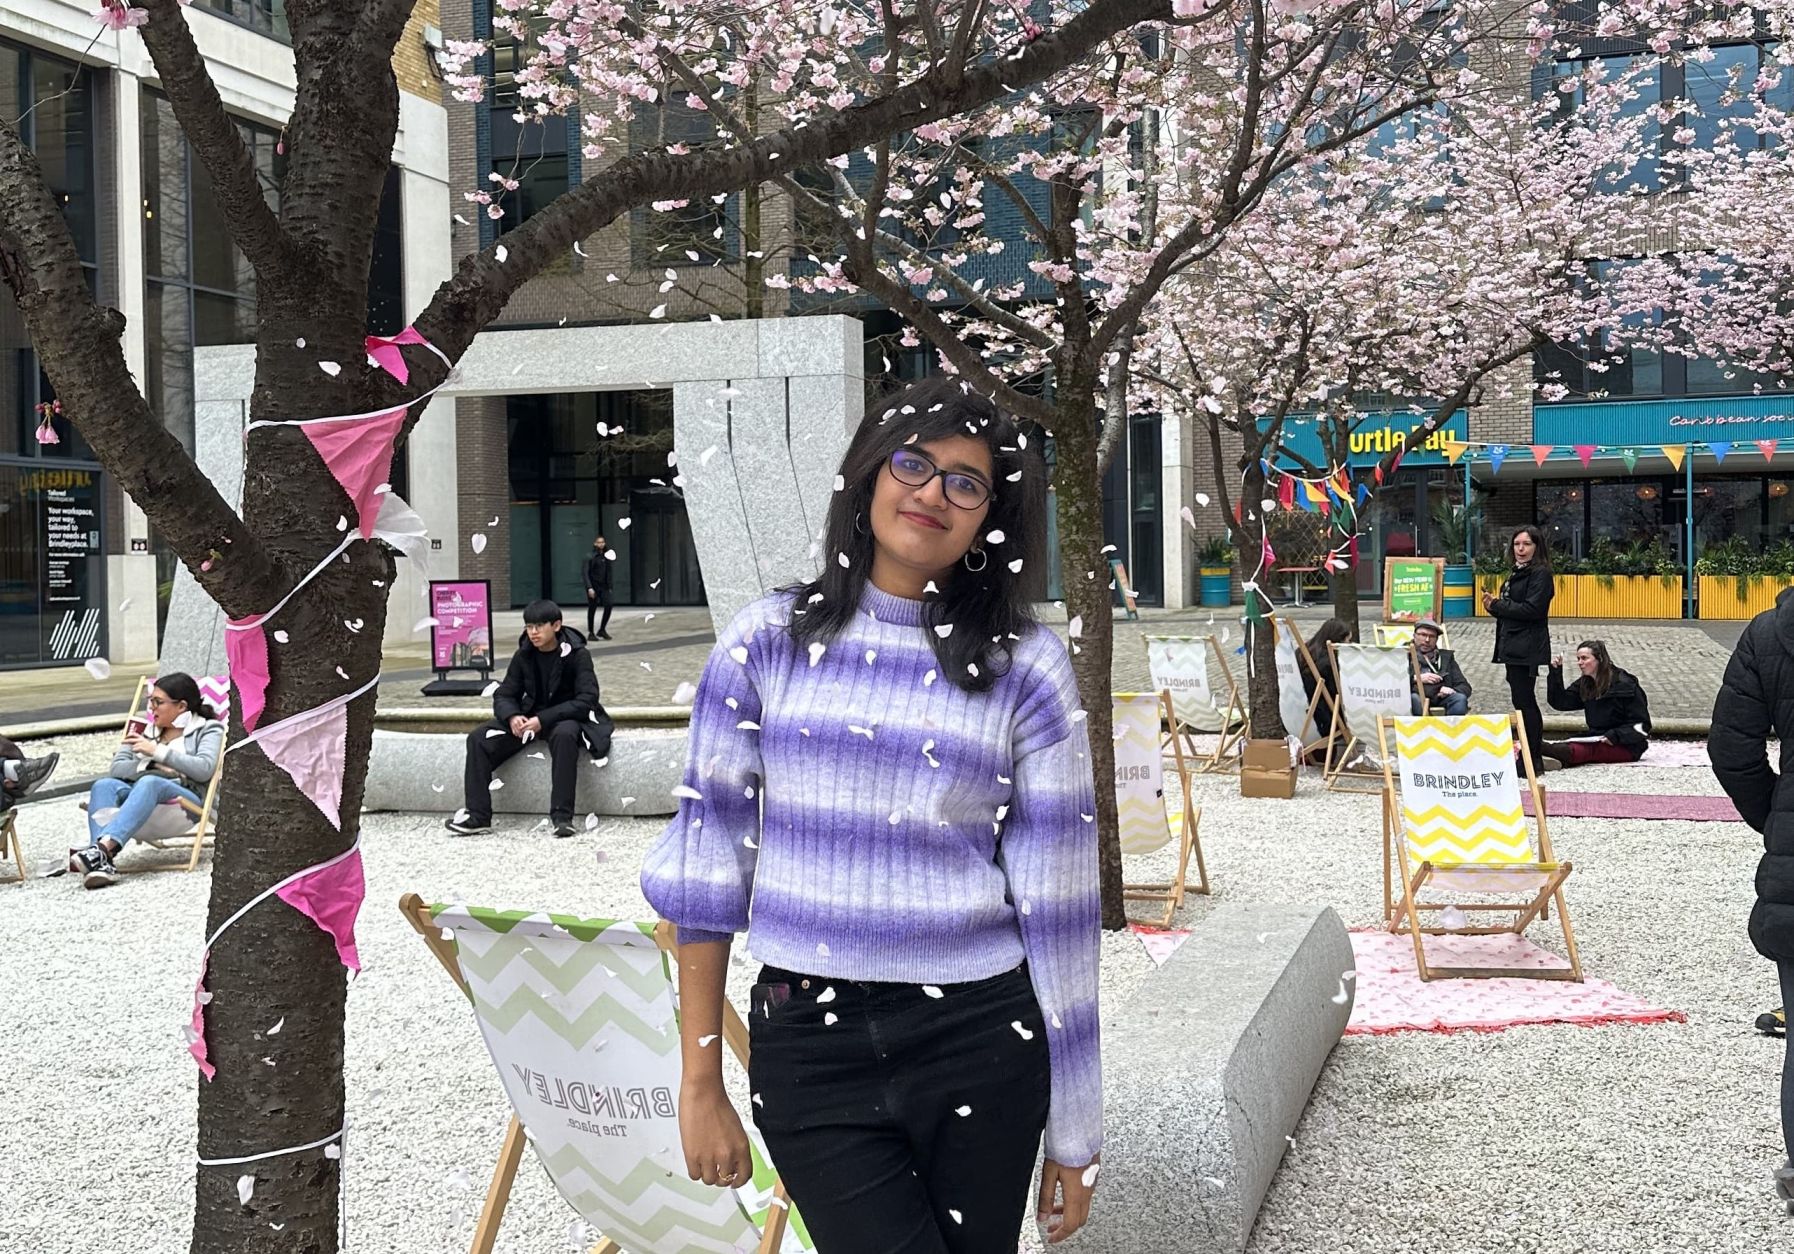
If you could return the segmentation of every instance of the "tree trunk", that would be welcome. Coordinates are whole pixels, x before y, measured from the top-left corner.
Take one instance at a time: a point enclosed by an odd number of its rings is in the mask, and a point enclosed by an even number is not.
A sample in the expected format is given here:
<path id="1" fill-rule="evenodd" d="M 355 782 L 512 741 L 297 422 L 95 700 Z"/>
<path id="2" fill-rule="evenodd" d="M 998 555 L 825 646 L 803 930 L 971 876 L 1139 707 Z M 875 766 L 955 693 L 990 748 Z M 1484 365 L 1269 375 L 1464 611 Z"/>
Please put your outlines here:
<path id="1" fill-rule="evenodd" d="M 1126 925 L 1114 775 L 1112 688 L 1113 622 L 1102 522 L 1102 494 L 1092 385 L 1080 388 L 1069 383 L 1060 391 L 1053 431 L 1056 461 L 1056 501 L 1061 577 L 1069 617 L 1082 623 L 1081 635 L 1073 640 L 1072 664 L 1087 717 L 1100 847 L 1101 895 L 1105 930 L 1122 930 Z"/>
<path id="2" fill-rule="evenodd" d="M 1334 615 L 1351 628 L 1354 639 L 1361 639 L 1360 618 L 1360 601 L 1358 585 L 1358 570 L 1354 567 L 1333 573 L 1331 580 Z"/>
<path id="3" fill-rule="evenodd" d="M 1245 590 L 1247 608 L 1248 674 L 1247 684 L 1251 734 L 1254 739 L 1284 739 L 1287 735 L 1280 711 L 1280 691 L 1275 656 L 1275 635 L 1271 620 L 1258 618 L 1252 611 L 1269 609 L 1269 602 L 1262 592 Z M 1242 466 L 1244 475 L 1239 507 L 1242 511 L 1239 532 L 1241 569 L 1262 589 L 1270 586 L 1272 561 L 1265 559 L 1262 564 L 1253 554 L 1263 552 L 1268 523 L 1261 504 L 1267 495 L 1266 479 L 1257 450 L 1249 449 Z"/>

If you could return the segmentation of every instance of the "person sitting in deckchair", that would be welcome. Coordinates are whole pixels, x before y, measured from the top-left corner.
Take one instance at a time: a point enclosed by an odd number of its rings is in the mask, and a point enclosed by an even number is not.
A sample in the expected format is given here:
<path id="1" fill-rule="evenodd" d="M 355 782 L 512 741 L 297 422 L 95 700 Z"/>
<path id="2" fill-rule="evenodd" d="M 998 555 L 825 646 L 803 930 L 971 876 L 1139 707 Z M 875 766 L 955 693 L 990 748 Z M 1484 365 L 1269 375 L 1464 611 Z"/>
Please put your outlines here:
<path id="1" fill-rule="evenodd" d="M 8 738 L 0 735 L 0 813 L 10 809 L 47 781 L 54 772 L 61 754 L 53 752 L 41 757 L 29 758 Z"/>
<path id="2" fill-rule="evenodd" d="M 1309 747 L 1304 755 L 1305 761 L 1325 756 L 1327 742 L 1333 730 L 1333 703 L 1338 695 L 1338 680 L 1333 668 L 1330 644 L 1352 642 L 1356 636 L 1351 627 L 1339 618 L 1330 618 L 1319 627 L 1306 644 L 1315 667 L 1302 666 L 1302 681 L 1306 697 L 1315 704 L 1314 717 L 1317 742 Z M 1323 689 L 1327 696 L 1315 703 L 1317 691 Z"/>
<path id="3" fill-rule="evenodd" d="M 108 775 L 94 781 L 88 803 L 89 844 L 72 850 L 65 871 L 84 875 L 84 887 L 93 889 L 114 885 L 120 875 L 113 861 L 163 803 L 182 800 L 201 806 L 200 792 L 218 767 L 225 730 L 192 677 L 179 672 L 160 677 L 150 689 L 148 722 L 138 734 L 130 736 L 115 753 Z"/>
<path id="4" fill-rule="evenodd" d="M 1423 619 L 1414 626 L 1413 641 L 1418 657 L 1422 692 L 1416 693 L 1411 712 L 1417 716 L 1422 714 L 1422 696 L 1435 712 L 1450 716 L 1461 716 L 1469 713 L 1469 700 L 1472 690 L 1452 651 L 1439 645 L 1444 631 L 1439 624 L 1429 619 Z"/>
<path id="5" fill-rule="evenodd" d="M 1638 761 L 1647 751 L 1652 724 L 1646 694 L 1635 676 L 1614 666 L 1603 641 L 1590 639 L 1579 644 L 1575 655 L 1579 678 L 1566 686 L 1561 657 L 1553 657 L 1548 673 L 1548 701 L 1554 710 L 1584 711 L 1591 736 L 1542 745 L 1540 752 L 1552 764 L 1571 767 L 1594 763 L 1622 763 Z"/>

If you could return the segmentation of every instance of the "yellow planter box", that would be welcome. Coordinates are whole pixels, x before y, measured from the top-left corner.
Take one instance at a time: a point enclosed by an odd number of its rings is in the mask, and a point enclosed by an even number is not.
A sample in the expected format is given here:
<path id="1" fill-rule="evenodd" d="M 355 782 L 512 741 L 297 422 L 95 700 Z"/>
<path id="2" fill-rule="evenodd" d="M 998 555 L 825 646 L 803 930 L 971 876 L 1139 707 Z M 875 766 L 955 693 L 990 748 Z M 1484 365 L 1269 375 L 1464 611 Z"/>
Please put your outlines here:
<path id="1" fill-rule="evenodd" d="M 1584 576 L 1554 576 L 1555 590 L 1550 612 L 1553 617 L 1575 617 L 1579 615 L 1580 583 Z M 1475 577 L 1474 610 L 1476 617 L 1490 617 L 1482 604 L 1482 595 L 1486 592 L 1498 596 L 1505 576 L 1480 574 Z"/>
<path id="2" fill-rule="evenodd" d="M 1629 576 L 1559 575 L 1554 578 L 1555 590 L 1551 611 L 1552 618 L 1655 618 L 1680 619 L 1683 613 L 1684 584 L 1680 576 L 1667 582 L 1657 576 Z M 1477 576 L 1476 616 L 1488 617 L 1480 602 L 1483 591 L 1498 592 L 1503 576 Z"/>
<path id="3" fill-rule="evenodd" d="M 1778 595 L 1793 582 L 1784 578 L 1767 576 L 1752 580 L 1745 596 L 1738 596 L 1738 579 L 1734 576 L 1699 575 L 1697 589 L 1699 597 L 1699 617 L 1708 620 L 1745 620 L 1773 607 Z"/>

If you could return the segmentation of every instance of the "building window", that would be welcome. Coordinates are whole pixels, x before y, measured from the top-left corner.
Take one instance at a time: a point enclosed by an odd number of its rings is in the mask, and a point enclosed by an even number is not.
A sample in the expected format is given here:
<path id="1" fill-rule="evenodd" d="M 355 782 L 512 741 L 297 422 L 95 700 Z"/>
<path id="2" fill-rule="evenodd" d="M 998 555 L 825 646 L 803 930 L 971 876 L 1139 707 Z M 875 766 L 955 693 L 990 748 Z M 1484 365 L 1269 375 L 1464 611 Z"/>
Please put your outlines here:
<path id="1" fill-rule="evenodd" d="M 1661 88 L 1664 75 L 1661 66 L 1645 71 L 1634 80 L 1632 98 L 1620 105 L 1619 116 L 1626 121 L 1649 116 L 1643 128 L 1644 155 L 1630 170 L 1610 169 L 1597 183 L 1597 189 L 1604 192 L 1653 191 L 1660 187 L 1658 151 L 1661 143 L 1661 127 L 1653 115 L 1664 95 Z M 1579 116 L 1586 104 L 1586 94 L 1581 80 L 1585 70 L 1596 59 L 1602 64 L 1602 82 L 1615 81 L 1628 75 L 1643 58 L 1631 56 L 1612 56 L 1588 60 L 1560 61 L 1554 67 L 1551 88 L 1555 94 L 1559 119 L 1567 122 Z"/>
<path id="2" fill-rule="evenodd" d="M 708 265 L 737 259 L 740 251 L 737 222 L 740 196 L 737 192 L 720 201 L 705 196 L 668 210 L 638 209 L 632 213 L 632 257 L 637 266 L 672 266 Z M 639 153 L 680 143 L 695 149 L 715 139 L 715 123 L 706 110 L 693 109 L 681 101 L 667 100 L 658 105 L 639 106 L 631 122 L 630 152 Z"/>
<path id="3" fill-rule="evenodd" d="M 290 42 L 291 36 L 286 13 L 286 0 L 194 0 L 199 6 L 211 10 L 249 27 L 283 41 Z"/>
<path id="4" fill-rule="evenodd" d="M 56 58 L 0 42 L 0 116 L 17 120 L 19 136 L 35 153 L 48 186 L 62 207 L 91 290 L 98 291 L 97 202 L 94 179 L 95 138 L 93 72 Z M 0 297 L 0 455 L 90 460 L 92 453 L 67 419 L 53 419 L 60 443 L 41 446 L 34 437 L 40 406 L 56 399 L 14 302 Z"/>
<path id="5" fill-rule="evenodd" d="M 402 221 L 402 177 L 397 166 L 389 166 L 377 215 L 368 287 L 368 332 L 379 335 L 394 335 L 406 325 L 404 286 Z"/>

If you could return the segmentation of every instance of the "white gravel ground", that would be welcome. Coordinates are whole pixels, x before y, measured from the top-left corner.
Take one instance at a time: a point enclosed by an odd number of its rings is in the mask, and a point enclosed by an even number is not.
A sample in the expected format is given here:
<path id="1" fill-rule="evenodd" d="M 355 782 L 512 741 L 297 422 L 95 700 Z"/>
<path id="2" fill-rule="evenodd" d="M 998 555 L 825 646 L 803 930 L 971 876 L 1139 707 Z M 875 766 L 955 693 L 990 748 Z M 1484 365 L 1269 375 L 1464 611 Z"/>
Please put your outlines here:
<path id="1" fill-rule="evenodd" d="M 1752 1034 L 1750 1019 L 1777 1001 L 1773 969 L 1752 952 L 1743 932 L 1758 841 L 1740 825 L 1559 820 L 1558 853 L 1577 862 L 1569 896 L 1588 970 L 1689 1016 L 1685 1025 L 1513 1029 L 1504 1033 L 1350 1039 L 1336 1050 L 1261 1214 L 1253 1254 L 1710 1251 L 1714 1254 L 1789 1247 L 1794 1221 L 1780 1217 L 1768 1179 L 1778 1156 L 1774 1087 L 1782 1046 Z M 189 997 L 209 881 L 201 873 L 130 876 L 115 890 L 89 894 L 67 878 L 0 887 L 9 982 L 0 1022 L 0 1158 L 7 1181 L 0 1231 L 4 1254 L 160 1254 L 184 1248 L 191 1197 L 194 1070 L 177 1037 Z M 489 838 L 447 840 L 431 817 L 373 816 L 365 834 L 369 897 L 358 932 L 367 969 L 351 991 L 349 1037 L 351 1251 L 464 1251 L 508 1111 L 468 1009 L 393 905 L 401 892 L 599 914 L 643 912 L 634 871 L 659 822 L 618 820 L 574 841 L 554 841 L 524 825 Z M 1227 776 L 1199 780 L 1206 854 L 1219 899 L 1330 901 L 1354 927 L 1377 922 L 1381 881 L 1375 797 L 1327 794 L 1307 775 L 1294 802 L 1243 801 Z M 498 1248 L 543 1253 L 565 1250 L 570 1214 L 533 1164 L 520 1175 Z M 1674 793 L 1715 791 L 1703 771 L 1588 768 L 1549 778 L 1552 788 Z M 28 807 L 20 818 L 29 858 L 47 859 L 80 822 L 72 799 Z M 1131 936 L 1106 939 L 1104 993 L 1112 1006 L 1150 965 Z M 109 1189 L 97 1206 L 76 1184 L 99 1170 Z M 738 963 L 732 990 L 741 999 L 753 968 Z"/>

